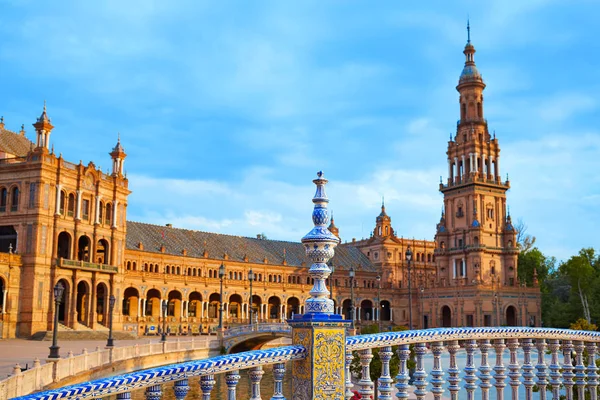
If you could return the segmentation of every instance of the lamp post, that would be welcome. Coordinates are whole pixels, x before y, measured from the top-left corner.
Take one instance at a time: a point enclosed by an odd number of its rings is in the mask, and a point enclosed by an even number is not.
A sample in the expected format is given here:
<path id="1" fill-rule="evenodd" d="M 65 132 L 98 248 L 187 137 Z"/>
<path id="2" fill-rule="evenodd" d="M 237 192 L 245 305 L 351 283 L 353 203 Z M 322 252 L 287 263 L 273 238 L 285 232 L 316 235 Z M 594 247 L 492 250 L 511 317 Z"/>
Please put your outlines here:
<path id="1" fill-rule="evenodd" d="M 496 293 L 494 293 L 494 299 L 493 301 L 494 311 L 496 326 L 500 326 L 498 314 L 498 294 Z"/>
<path id="2" fill-rule="evenodd" d="M 225 267 L 223 262 L 219 268 L 220 290 L 220 297 L 219 318 L 219 325 L 218 327 L 219 331 L 222 330 L 223 326 L 223 281 L 225 274 Z"/>
<path id="3" fill-rule="evenodd" d="M 351 319 L 352 323 L 351 324 L 351 328 L 354 329 L 355 327 L 355 316 L 354 295 L 354 283 L 355 271 L 353 267 L 350 267 L 349 272 L 350 283 L 351 291 L 351 311 L 352 315 Z"/>
<path id="4" fill-rule="evenodd" d="M 166 342 L 166 323 L 168 307 L 168 303 L 163 301 L 162 306 L 163 317 L 162 326 L 161 338 L 161 342 Z"/>
<path id="5" fill-rule="evenodd" d="M 382 331 L 381 318 L 381 276 L 377 275 L 376 279 L 378 284 L 378 295 L 377 299 L 378 305 L 377 311 L 378 329 L 380 333 Z"/>
<path id="6" fill-rule="evenodd" d="M 116 299 L 114 295 L 110 295 L 109 300 L 109 333 L 107 341 L 106 347 L 112 348 L 114 346 L 113 331 L 113 313 Z"/>
<path id="7" fill-rule="evenodd" d="M 410 246 L 408 246 L 407 251 L 406 249 L 405 256 L 407 261 L 408 281 L 408 289 L 409 311 L 409 330 L 412 330 L 412 322 L 413 324 L 412 317 L 412 303 L 411 280 L 411 266 L 412 252 L 410 248 Z"/>
<path id="8" fill-rule="evenodd" d="M 58 319 L 59 307 L 62 301 L 63 291 L 64 293 L 64 287 L 62 283 L 58 282 L 53 289 L 54 293 L 55 311 L 54 315 L 53 338 L 52 346 L 50 346 L 50 353 L 48 358 L 55 359 L 60 358 L 59 351 L 59 346 L 57 345 L 58 329 Z"/>
<path id="9" fill-rule="evenodd" d="M 420 314 L 421 324 L 421 329 L 425 329 L 424 318 L 424 292 L 425 288 L 422 286 L 420 286 L 420 299 L 421 297 L 420 305 L 421 310 Z"/>
<path id="10" fill-rule="evenodd" d="M 335 267 L 333 261 L 331 259 L 329 267 L 331 271 L 331 273 L 329 277 L 330 295 L 330 299 L 334 300 L 333 299 L 333 275 L 335 271 Z"/>
<path id="11" fill-rule="evenodd" d="M 253 287 L 254 274 L 251 268 L 248 273 L 248 277 L 250 284 L 249 306 L 249 324 L 251 327 L 253 319 L 253 295 L 252 293 Z"/>

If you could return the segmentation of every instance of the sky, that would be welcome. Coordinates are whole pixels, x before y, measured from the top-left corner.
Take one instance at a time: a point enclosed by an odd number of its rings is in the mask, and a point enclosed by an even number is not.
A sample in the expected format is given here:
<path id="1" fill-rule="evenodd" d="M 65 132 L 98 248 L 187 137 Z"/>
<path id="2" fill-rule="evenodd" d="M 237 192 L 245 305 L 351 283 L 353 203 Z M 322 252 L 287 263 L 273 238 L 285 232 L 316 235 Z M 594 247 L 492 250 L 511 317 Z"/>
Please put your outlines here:
<path id="1" fill-rule="evenodd" d="M 370 237 L 383 197 L 397 236 L 433 240 L 442 205 L 439 181 L 447 178 L 446 145 L 459 117 L 457 82 L 464 63 L 467 17 L 470 21 L 477 66 L 486 83 L 484 113 L 501 146 L 501 176 L 508 174 L 512 186 L 507 196 L 513 220 L 522 219 L 544 253 L 565 260 L 583 247 L 598 247 L 597 227 L 600 220 L 600 103 L 600 24 L 600 2 L 579 0 L 403 1 L 187 1 L 122 0 L 37 2 L 28 0 L 0 0 L 0 110 L 7 128 L 17 132 L 24 123 L 29 139 L 35 139 L 32 124 L 41 112 L 44 100 L 55 128 L 50 139 L 55 151 L 70 161 L 92 161 L 106 172 L 111 167 L 109 154 L 119 135 L 128 155 L 125 164 L 130 187 L 128 220 L 244 236 L 263 233 L 270 239 L 298 241 L 312 228 L 311 215 L 315 173 L 324 170 L 330 202 L 343 241 Z"/>

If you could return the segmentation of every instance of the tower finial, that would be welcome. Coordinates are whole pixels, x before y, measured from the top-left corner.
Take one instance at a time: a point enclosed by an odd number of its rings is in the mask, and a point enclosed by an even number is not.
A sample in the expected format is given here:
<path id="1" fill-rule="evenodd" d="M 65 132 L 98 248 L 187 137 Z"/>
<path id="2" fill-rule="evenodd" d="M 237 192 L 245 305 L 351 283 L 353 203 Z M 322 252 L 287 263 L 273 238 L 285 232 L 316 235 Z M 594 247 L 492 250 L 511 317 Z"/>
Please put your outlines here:
<path id="1" fill-rule="evenodd" d="M 468 39 L 467 43 L 471 43 L 470 30 L 470 21 L 469 16 L 467 22 L 467 27 Z"/>
<path id="2" fill-rule="evenodd" d="M 43 111 L 46 112 L 46 101 L 44 98 L 44 102 Z"/>
<path id="3" fill-rule="evenodd" d="M 382 208 L 384 208 L 385 207 L 384 196 L 383 194 L 382 196 Z"/>

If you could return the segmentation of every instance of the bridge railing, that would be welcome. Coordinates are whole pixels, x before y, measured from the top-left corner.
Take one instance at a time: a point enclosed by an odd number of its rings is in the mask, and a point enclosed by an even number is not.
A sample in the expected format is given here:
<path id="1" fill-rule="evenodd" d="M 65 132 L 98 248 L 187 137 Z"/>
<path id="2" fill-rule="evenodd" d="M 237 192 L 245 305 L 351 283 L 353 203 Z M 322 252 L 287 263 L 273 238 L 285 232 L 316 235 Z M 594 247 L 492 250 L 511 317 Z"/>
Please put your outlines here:
<path id="1" fill-rule="evenodd" d="M 229 328 L 224 331 L 223 337 L 226 338 L 248 334 L 256 333 L 271 332 L 291 332 L 291 327 L 286 323 L 261 323 L 257 324 L 238 326 Z"/>
<path id="2" fill-rule="evenodd" d="M 599 377 L 596 364 L 600 332 L 578 331 L 544 328 L 503 327 L 499 328 L 445 328 L 373 334 L 347 337 L 345 345 L 346 373 L 337 380 L 328 383 L 343 388 L 347 400 L 352 397 L 354 388 L 367 400 L 377 389 L 379 399 L 390 400 L 393 394 L 399 399 L 414 398 L 421 400 L 431 397 L 436 400 L 448 397 L 446 390 L 452 400 L 481 398 L 487 400 L 495 389 L 496 399 L 518 399 L 520 393 L 527 399 L 532 399 L 535 392 L 539 399 L 586 399 L 597 400 Z M 285 375 L 285 362 L 304 359 L 315 350 L 295 345 L 267 350 L 258 350 L 172 365 L 99 380 L 27 396 L 22 399 L 72 399 L 98 398 L 117 393 L 117 399 L 129 399 L 131 390 L 145 388 L 147 400 L 160 399 L 163 384 L 174 381 L 174 395 L 177 400 L 183 400 L 189 391 L 188 377 L 199 376 L 203 400 L 208 400 L 215 385 L 215 374 L 224 373 L 229 399 L 236 399 L 236 386 L 240 378 L 239 369 L 250 369 L 251 399 L 260 400 L 260 384 L 263 373 L 262 366 L 273 364 L 274 399 L 283 399 L 282 388 Z M 373 357 L 373 349 L 377 349 L 382 368 L 377 387 L 371 378 L 371 364 Z M 397 345 L 398 369 L 395 382 L 391 375 L 390 364 Z M 360 374 L 352 376 L 351 365 L 356 352 L 360 361 Z M 409 369 L 409 360 L 415 361 L 413 373 Z M 297 376 L 292 376 L 292 385 L 297 384 Z"/>

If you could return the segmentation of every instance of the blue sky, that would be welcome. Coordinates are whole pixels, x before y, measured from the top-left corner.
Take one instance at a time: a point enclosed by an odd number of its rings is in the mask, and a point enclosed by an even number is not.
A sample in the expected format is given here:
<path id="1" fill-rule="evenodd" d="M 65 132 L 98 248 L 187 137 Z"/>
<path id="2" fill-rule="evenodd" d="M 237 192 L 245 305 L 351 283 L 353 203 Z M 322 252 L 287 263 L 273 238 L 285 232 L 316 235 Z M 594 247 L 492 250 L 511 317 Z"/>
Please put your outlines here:
<path id="1" fill-rule="evenodd" d="M 522 218 L 544 253 L 565 259 L 585 246 L 599 247 L 596 232 L 600 214 L 600 125 L 598 95 L 600 87 L 600 28 L 597 23 L 600 3 L 593 1 L 522 0 L 401 2 L 313 1 L 252 1 L 222 2 L 133 0 L 36 2 L 25 0 L 0 0 L 0 111 L 9 129 L 18 131 L 22 122 L 33 139 L 32 123 L 40 113 L 45 98 L 55 127 L 51 139 L 57 153 L 72 161 L 93 161 L 106 171 L 110 165 L 109 153 L 119 133 L 127 154 L 126 166 L 131 190 L 127 219 L 252 237 L 262 232 L 272 239 L 298 240 L 310 230 L 314 173 L 322 168 L 330 182 L 328 192 L 343 241 L 369 236 L 383 196 L 398 236 L 432 239 L 443 201 L 438 189 L 440 175 L 447 179 L 446 145 L 458 117 L 458 93 L 454 90 L 464 62 L 465 24 L 469 14 L 477 65 L 487 84 L 484 108 L 491 130 L 495 130 L 502 149 L 501 174 L 509 173 L 512 187 L 507 196 L 514 219 Z"/>

